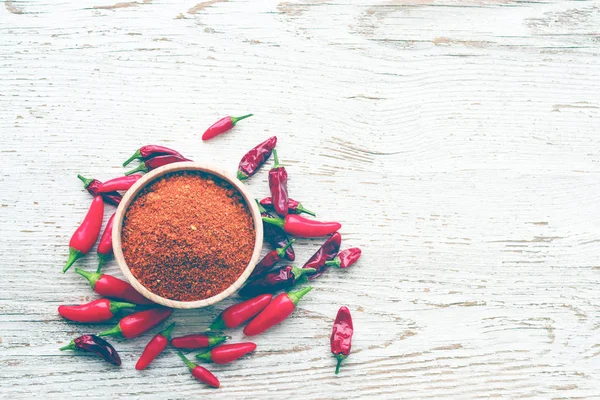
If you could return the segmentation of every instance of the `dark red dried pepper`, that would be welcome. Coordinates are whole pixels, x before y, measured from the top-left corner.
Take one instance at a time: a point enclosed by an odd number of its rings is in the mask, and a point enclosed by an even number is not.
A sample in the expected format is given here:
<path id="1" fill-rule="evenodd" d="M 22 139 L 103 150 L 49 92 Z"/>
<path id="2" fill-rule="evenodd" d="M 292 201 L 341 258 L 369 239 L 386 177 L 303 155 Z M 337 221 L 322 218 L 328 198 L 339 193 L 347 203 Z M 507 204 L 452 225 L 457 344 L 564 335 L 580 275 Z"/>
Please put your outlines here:
<path id="1" fill-rule="evenodd" d="M 208 330 L 217 331 L 234 328 L 249 320 L 255 316 L 267 306 L 272 299 L 272 294 L 262 294 L 243 302 L 231 306 L 224 310 L 210 326 Z"/>
<path id="2" fill-rule="evenodd" d="M 256 349 L 256 344 L 251 342 L 246 342 L 244 343 L 238 343 L 221 345 L 196 355 L 196 358 L 205 362 L 212 362 L 218 364 L 225 364 L 236 360 Z"/>
<path id="3" fill-rule="evenodd" d="M 317 272 L 309 276 L 308 279 L 311 280 L 321 275 L 326 269 L 327 261 L 333 260 L 338 252 L 341 245 L 341 236 L 338 231 L 328 238 L 304 265 L 303 268 L 314 268 Z"/>
<path id="4" fill-rule="evenodd" d="M 179 350 L 178 353 L 179 356 L 186 364 L 192 375 L 198 380 L 208 385 L 216 388 L 220 388 L 220 383 L 217 377 L 213 375 L 210 371 L 203 367 L 193 363 L 186 358 Z"/>
<path id="5" fill-rule="evenodd" d="M 245 154 L 242 158 L 238 166 L 237 177 L 240 180 L 244 180 L 255 174 L 266 161 L 267 161 L 276 145 L 278 137 L 274 136 L 259 144 Z"/>
<path id="6" fill-rule="evenodd" d="M 96 273 L 99 272 L 105 263 L 109 258 L 113 252 L 112 243 L 112 235 L 113 223 L 115 214 L 114 212 L 108 221 L 99 243 L 97 247 L 97 253 L 99 261 Z"/>
<path id="7" fill-rule="evenodd" d="M 339 252 L 337 256 L 332 260 L 325 263 L 325 265 L 330 266 L 334 266 L 338 268 L 347 268 L 356 262 L 357 262 L 361 255 L 361 248 L 350 248 L 340 252 Z"/>
<path id="8" fill-rule="evenodd" d="M 263 221 L 263 227 L 264 237 L 273 249 L 277 248 L 284 247 L 288 244 L 290 240 L 287 235 L 283 229 L 277 226 Z M 289 261 L 295 261 L 295 253 L 292 246 L 289 246 L 286 251 L 285 256 Z M 272 218 L 273 217 L 257 200 L 257 204 L 260 211 L 262 217 L 268 217 Z"/>
<path id="9" fill-rule="evenodd" d="M 315 213 L 303 207 L 301 203 L 293 199 L 289 198 L 288 201 L 288 213 L 294 213 L 299 214 L 304 213 L 308 214 L 312 216 L 316 216 Z M 260 204 L 267 207 L 272 207 L 273 205 L 272 197 L 266 197 L 260 201 Z"/>
<path id="10" fill-rule="evenodd" d="M 95 197 L 101 195 L 105 202 L 109 204 L 117 206 L 120 202 L 122 200 L 122 196 L 118 192 L 100 193 L 99 194 L 98 189 L 102 184 L 102 182 L 96 179 L 89 179 L 84 177 L 80 175 L 77 175 L 80 180 L 84 183 L 84 186 L 91 195 Z"/>
<path id="11" fill-rule="evenodd" d="M 182 156 L 172 155 L 164 155 L 162 156 L 157 156 L 149 159 L 141 163 L 135 168 L 125 173 L 126 176 L 133 174 L 137 172 L 148 172 L 155 169 L 172 163 L 192 161 Z"/>
<path id="12" fill-rule="evenodd" d="M 341 228 L 341 224 L 337 222 L 324 222 L 308 219 L 296 214 L 289 214 L 284 218 L 275 218 L 263 217 L 263 221 L 277 226 L 284 229 L 282 230 L 291 235 L 308 238 L 313 237 L 325 236 L 333 233 L 337 231 Z"/>
<path id="13" fill-rule="evenodd" d="M 350 312 L 346 306 L 342 306 L 338 312 L 334 323 L 330 340 L 331 351 L 335 356 L 337 360 L 337 364 L 335 372 L 338 375 L 341 363 L 350 353 L 351 349 L 351 341 L 353 333 L 353 324 Z"/>
<path id="14" fill-rule="evenodd" d="M 304 269 L 289 265 L 275 269 L 264 276 L 248 283 L 240 290 L 239 295 L 243 297 L 251 297 L 266 293 L 273 293 L 282 290 L 288 289 L 294 286 L 305 275 L 315 272 L 315 270 L 310 268 Z"/>
<path id="15" fill-rule="evenodd" d="M 171 339 L 171 345 L 176 348 L 181 349 L 194 349 L 212 347 L 217 345 L 226 341 L 229 337 L 225 335 L 192 334 L 184 336 Z"/>
<path id="16" fill-rule="evenodd" d="M 134 338 L 146 332 L 162 322 L 172 314 L 173 310 L 165 307 L 157 307 L 128 315 L 121 319 L 118 324 L 112 328 L 100 333 L 99 336 L 122 336 L 128 339 Z"/>
<path id="17" fill-rule="evenodd" d="M 135 370 L 143 370 L 159 355 L 165 350 L 169 343 L 170 339 L 171 332 L 175 324 L 174 322 L 164 330 L 155 335 L 146 346 L 135 366 Z"/>
<path id="18" fill-rule="evenodd" d="M 103 339 L 95 335 L 83 335 L 73 340 L 67 345 L 59 349 L 62 351 L 67 350 L 79 350 L 93 353 L 98 355 L 111 364 L 119 366 L 121 365 L 121 360 L 118 353 L 110 343 Z"/>
<path id="19" fill-rule="evenodd" d="M 273 152 L 275 163 L 269 172 L 268 178 L 269 180 L 269 185 L 272 199 L 273 207 L 276 213 L 281 216 L 285 216 L 288 214 L 289 200 L 287 184 L 288 175 L 285 167 L 281 166 L 278 159 L 277 151 L 275 148 Z"/>
<path id="20" fill-rule="evenodd" d="M 270 269 L 280 260 L 285 257 L 285 253 L 287 249 L 296 239 L 292 239 L 286 246 L 273 250 L 266 254 L 264 258 L 256 265 L 250 277 L 252 279 L 263 275 L 269 272 Z"/>
<path id="21" fill-rule="evenodd" d="M 92 201 L 91 205 L 83 221 L 70 239 L 69 248 L 69 257 L 67 262 L 62 271 L 64 273 L 72 266 L 74 262 L 90 251 L 97 239 L 101 231 L 104 207 L 103 197 L 97 195 Z"/>
<path id="22" fill-rule="evenodd" d="M 114 317 L 120 310 L 127 308 L 133 308 L 137 306 L 131 303 L 110 301 L 109 299 L 99 299 L 89 303 L 75 306 L 61 305 L 58 308 L 58 313 L 65 318 L 72 321 L 86 323 L 95 323 L 107 321 Z"/>
<path id="23" fill-rule="evenodd" d="M 88 280 L 93 290 L 97 293 L 103 296 L 120 299 L 136 304 L 145 305 L 156 304 L 143 296 L 132 287 L 129 283 L 110 275 L 90 272 L 76 268 L 75 271 Z"/>
<path id="24" fill-rule="evenodd" d="M 102 183 L 98 189 L 98 193 L 105 193 L 117 191 L 126 191 L 143 176 L 140 174 L 136 174 L 134 175 L 124 176 L 115 178 Z"/>
<path id="25" fill-rule="evenodd" d="M 240 117 L 234 117 L 228 116 L 221 119 L 209 127 L 204 133 L 202 137 L 203 141 L 209 140 L 215 137 L 232 129 L 239 121 L 254 115 L 252 114 L 248 114 Z"/>
<path id="26" fill-rule="evenodd" d="M 132 161 L 137 159 L 142 160 L 146 160 L 156 156 L 171 155 L 183 157 L 180 153 L 172 149 L 163 146 L 153 145 L 147 145 L 140 148 L 127 160 L 123 164 L 123 168 L 127 165 Z"/>

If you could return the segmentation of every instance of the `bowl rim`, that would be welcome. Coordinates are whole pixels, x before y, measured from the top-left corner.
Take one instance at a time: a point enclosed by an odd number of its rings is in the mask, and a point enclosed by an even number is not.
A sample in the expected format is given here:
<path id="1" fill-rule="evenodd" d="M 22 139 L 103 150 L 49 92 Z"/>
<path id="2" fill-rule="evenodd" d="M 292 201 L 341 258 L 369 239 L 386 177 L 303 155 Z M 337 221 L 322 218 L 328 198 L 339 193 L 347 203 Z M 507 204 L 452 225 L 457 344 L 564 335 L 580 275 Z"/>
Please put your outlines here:
<path id="1" fill-rule="evenodd" d="M 141 295 L 158 304 L 172 308 L 189 309 L 200 308 L 215 304 L 228 297 L 240 288 L 248 278 L 259 260 L 263 243 L 263 227 L 261 214 L 254 198 L 249 191 L 248 187 L 227 171 L 204 162 L 176 162 L 158 168 L 146 174 L 141 178 L 126 192 L 116 210 L 113 224 L 112 239 L 114 257 L 121 271 L 127 280 Z M 180 301 L 166 298 L 153 293 L 140 283 L 130 270 L 123 255 L 121 238 L 124 216 L 131 203 L 142 189 L 165 175 L 180 171 L 199 171 L 213 175 L 231 184 L 242 196 L 249 210 L 253 220 L 255 235 L 255 244 L 251 258 L 244 271 L 234 283 L 222 292 L 206 299 L 191 301 Z"/>

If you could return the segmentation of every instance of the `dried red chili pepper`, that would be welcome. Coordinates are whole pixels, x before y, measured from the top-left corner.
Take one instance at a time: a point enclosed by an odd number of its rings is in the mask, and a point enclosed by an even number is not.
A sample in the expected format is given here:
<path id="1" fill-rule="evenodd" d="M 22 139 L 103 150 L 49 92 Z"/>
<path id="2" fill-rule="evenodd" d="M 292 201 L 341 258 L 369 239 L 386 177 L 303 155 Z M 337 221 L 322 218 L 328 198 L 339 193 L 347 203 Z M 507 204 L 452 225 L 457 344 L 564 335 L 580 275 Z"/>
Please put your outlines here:
<path id="1" fill-rule="evenodd" d="M 234 117 L 228 116 L 221 119 L 209 127 L 204 133 L 202 137 L 203 141 L 209 140 L 215 137 L 232 129 L 239 121 L 254 115 L 252 114 L 248 114 L 240 117 Z"/>
<path id="2" fill-rule="evenodd" d="M 335 356 L 337 360 L 337 364 L 335 372 L 338 375 L 341 363 L 350 353 L 351 349 L 351 341 L 353 333 L 353 325 L 351 315 L 349 310 L 346 306 L 342 306 L 338 312 L 334 323 L 330 340 L 331 351 Z"/>
<path id="3" fill-rule="evenodd" d="M 267 306 L 272 299 L 272 294 L 262 294 L 246 301 L 233 305 L 224 310 L 210 326 L 208 330 L 217 331 L 235 328 L 254 317 Z"/>
<path id="4" fill-rule="evenodd" d="M 317 272 L 314 274 L 309 276 L 308 279 L 311 280 L 321 275 L 326 269 L 327 261 L 333 260 L 338 252 L 340 247 L 342 238 L 338 231 L 328 238 L 304 265 L 303 268 L 314 268 Z"/>
<path id="5" fill-rule="evenodd" d="M 114 212 L 108 221 L 99 243 L 97 247 L 97 251 L 99 262 L 96 272 L 100 272 L 101 269 L 105 263 L 111 255 L 113 250 L 112 245 L 112 235 L 113 223 L 115 215 Z"/>
<path id="6" fill-rule="evenodd" d="M 337 222 L 324 222 L 311 220 L 295 214 L 289 214 L 284 218 L 276 218 L 262 217 L 263 221 L 280 227 L 287 233 L 291 235 L 308 238 L 313 237 L 325 236 L 333 233 L 337 231 L 341 228 L 341 224 Z"/>
<path id="7" fill-rule="evenodd" d="M 173 338 L 171 341 L 171 345 L 176 348 L 181 349 L 194 349 L 212 347 L 217 345 L 226 341 L 229 337 L 225 335 L 199 334 L 191 334 L 185 336 Z"/>
<path id="8" fill-rule="evenodd" d="M 67 345 L 58 349 L 62 351 L 67 350 L 80 350 L 93 353 L 98 355 L 111 364 L 119 366 L 121 365 L 121 360 L 118 353 L 110 343 L 95 335 L 83 335 L 73 340 Z"/>
<path id="9" fill-rule="evenodd" d="M 255 267 L 251 275 L 250 274 L 250 279 L 256 278 L 265 274 L 280 260 L 284 258 L 286 250 L 290 247 L 295 240 L 296 239 L 292 239 L 286 246 L 278 248 L 269 252 L 265 256 Z"/>
<path id="10" fill-rule="evenodd" d="M 294 213 L 299 214 L 304 213 L 308 214 L 312 216 L 316 216 L 315 213 L 303 207 L 301 203 L 293 199 L 289 198 L 288 201 L 288 213 Z M 266 197 L 260 201 L 260 204 L 267 207 L 272 207 L 273 205 L 272 197 Z"/>
<path id="11" fill-rule="evenodd" d="M 133 308 L 137 306 L 131 303 L 121 302 L 117 302 L 106 299 L 99 299 L 86 304 L 73 306 L 61 305 L 58 308 L 58 313 L 66 319 L 77 322 L 90 323 L 103 322 L 112 319 L 121 309 L 128 308 Z"/>
<path id="12" fill-rule="evenodd" d="M 133 174 L 137 172 L 148 172 L 155 169 L 160 167 L 166 165 L 173 163 L 180 162 L 192 161 L 182 156 L 172 155 L 165 155 L 161 156 L 157 156 L 149 159 L 141 163 L 135 168 L 125 173 L 126 176 Z"/>
<path id="13" fill-rule="evenodd" d="M 283 230 L 283 229 L 277 226 L 263 221 L 263 227 L 264 237 L 269 243 L 271 247 L 276 248 L 284 247 L 288 244 L 290 240 L 287 235 Z M 292 246 L 289 246 L 285 252 L 285 256 L 288 260 L 293 261 L 295 260 L 295 253 Z M 271 215 L 257 200 L 257 204 L 260 211 L 262 217 L 273 217 L 272 213 Z"/>
<path id="14" fill-rule="evenodd" d="M 221 345 L 196 355 L 195 357 L 200 360 L 207 362 L 212 362 L 218 364 L 225 364 L 236 360 L 256 349 L 256 344 L 251 342 L 247 342 L 243 343 L 238 343 Z"/>
<path id="15" fill-rule="evenodd" d="M 117 191 L 127 191 L 133 184 L 139 180 L 143 176 L 140 174 L 136 174 L 134 175 L 124 176 L 115 178 L 102 183 L 98 189 L 98 193 L 105 193 Z"/>
<path id="16" fill-rule="evenodd" d="M 171 155 L 183 157 L 180 153 L 172 149 L 163 146 L 153 145 L 147 145 L 140 148 L 127 160 L 123 164 L 123 168 L 127 165 L 132 161 L 137 159 L 142 160 L 146 160 L 153 157 L 167 155 Z"/>
<path id="17" fill-rule="evenodd" d="M 245 154 L 240 161 L 237 173 L 237 178 L 240 180 L 244 180 L 255 174 L 266 161 L 267 161 L 276 145 L 278 137 L 274 136 L 259 144 Z"/>
<path id="18" fill-rule="evenodd" d="M 244 335 L 251 336 L 257 335 L 282 322 L 294 311 L 295 307 L 301 298 L 313 288 L 309 286 L 300 290 L 281 294 L 279 295 L 259 314 L 244 328 Z"/>
<path id="19" fill-rule="evenodd" d="M 93 273 L 76 268 L 75 271 L 88 280 L 93 290 L 97 293 L 103 296 L 120 299 L 133 303 L 143 305 L 156 304 L 143 296 L 138 292 L 128 283 L 122 280 L 107 274 Z"/>
<path id="20" fill-rule="evenodd" d="M 272 293 L 293 287 L 304 275 L 315 272 L 316 270 L 309 268 L 304 269 L 289 265 L 275 269 L 264 276 L 248 283 L 240 290 L 239 295 L 243 297 L 251 297 L 266 293 Z"/>
<path id="21" fill-rule="evenodd" d="M 175 324 L 174 322 L 164 330 L 155 335 L 149 342 L 146 346 L 135 366 L 135 370 L 143 370 L 159 355 L 165 350 L 169 343 L 171 332 Z"/>
<path id="22" fill-rule="evenodd" d="M 350 248 L 338 253 L 336 257 L 332 260 L 325 263 L 326 266 L 334 266 L 338 268 L 347 268 L 356 262 L 360 258 L 361 254 L 361 248 Z"/>
<path id="23" fill-rule="evenodd" d="M 90 251 L 97 239 L 101 231 L 104 207 L 104 203 L 101 196 L 96 196 L 93 200 L 86 216 L 71 238 L 69 245 L 69 257 L 67 262 L 62 271 L 64 273 L 72 266 L 74 262 Z"/>
<path id="24" fill-rule="evenodd" d="M 98 334 L 98 336 L 122 336 L 128 339 L 134 338 L 146 332 L 162 322 L 172 314 L 173 310 L 165 307 L 157 307 L 128 315 L 123 318 L 112 328 Z"/>
<path id="25" fill-rule="evenodd" d="M 99 194 L 98 189 L 102 184 L 102 182 L 96 179 L 89 179 L 84 177 L 80 175 L 77 175 L 80 180 L 84 183 L 84 186 L 91 195 L 95 197 L 101 195 L 105 202 L 117 206 L 123 198 L 118 192 L 100 193 Z"/>
<path id="26" fill-rule="evenodd" d="M 273 153 L 275 162 L 268 175 L 269 183 L 273 206 L 276 213 L 281 216 L 285 216 L 288 214 L 289 200 L 287 184 L 288 174 L 284 167 L 279 164 L 277 150 L 274 148 Z"/>
<path id="27" fill-rule="evenodd" d="M 198 365 L 191 362 L 179 351 L 178 352 L 179 357 L 184 361 L 194 377 L 198 380 L 213 387 L 218 388 L 220 387 L 220 383 L 217 377 L 213 375 L 210 371 L 203 367 Z"/>

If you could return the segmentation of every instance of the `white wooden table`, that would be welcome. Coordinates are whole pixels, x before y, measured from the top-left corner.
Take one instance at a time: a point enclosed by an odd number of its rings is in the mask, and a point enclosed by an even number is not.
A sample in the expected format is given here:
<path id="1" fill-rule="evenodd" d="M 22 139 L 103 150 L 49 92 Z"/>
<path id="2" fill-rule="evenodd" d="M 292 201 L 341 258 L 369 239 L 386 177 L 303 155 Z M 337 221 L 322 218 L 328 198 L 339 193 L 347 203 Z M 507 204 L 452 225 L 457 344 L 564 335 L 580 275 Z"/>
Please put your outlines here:
<path id="1" fill-rule="evenodd" d="M 0 398 L 193 398 L 406 398 L 600 398 L 600 1 L 422 0 L 322 1 L 156 1 L 152 0 L 4 1 L 0 10 Z M 344 247 L 359 246 L 365 251 L 361 262 L 347 271 L 328 271 L 289 321 L 257 339 L 257 354 L 227 366 L 212 366 L 223 387 L 214 391 L 193 380 L 174 353 L 165 354 L 143 373 L 132 368 L 151 334 L 134 341 L 113 340 L 124 360 L 120 370 L 89 356 L 57 351 L 73 337 L 109 327 L 69 324 L 56 315 L 57 305 L 80 303 L 97 298 L 84 280 L 72 271 L 61 275 L 70 237 L 91 201 L 75 174 L 107 179 L 123 173 L 120 163 L 142 144 L 159 143 L 178 149 L 191 158 L 215 163 L 235 171 L 239 158 L 256 143 L 277 134 L 280 154 L 290 173 L 290 192 L 323 219 L 343 221 Z M 354 351 L 336 378 L 328 343 L 332 319 L 342 303 L 352 308 L 355 325 Z M 217 307 L 174 313 L 178 334 L 202 330 L 230 300 Z M 205 144 L 200 141 L 202 131 L 219 117 L 255 112 L 232 132 Z M 320 240 L 299 240 L 296 247 L 299 265 L 317 249 Z M 266 170 L 248 183 L 258 198 L 267 195 Z M 90 270 L 97 264 L 94 253 L 77 264 Z M 105 272 L 120 275 L 113 261 Z M 232 332 L 235 340 L 243 340 L 240 330 Z"/>

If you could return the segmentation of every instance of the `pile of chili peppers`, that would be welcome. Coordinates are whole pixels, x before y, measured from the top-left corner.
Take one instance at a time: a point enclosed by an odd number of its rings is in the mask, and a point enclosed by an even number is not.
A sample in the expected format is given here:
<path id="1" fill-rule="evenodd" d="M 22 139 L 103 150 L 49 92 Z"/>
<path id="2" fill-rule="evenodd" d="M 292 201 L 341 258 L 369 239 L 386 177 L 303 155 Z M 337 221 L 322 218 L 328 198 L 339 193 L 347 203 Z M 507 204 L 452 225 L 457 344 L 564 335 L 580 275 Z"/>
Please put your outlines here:
<path id="1" fill-rule="evenodd" d="M 177 353 L 197 380 L 217 389 L 220 385 L 218 378 L 205 368 L 190 361 L 181 351 L 203 350 L 194 357 L 201 362 L 221 364 L 230 363 L 254 351 L 257 346 L 253 342 L 224 344 L 230 337 L 221 332 L 247 324 L 243 330 L 245 336 L 256 336 L 281 323 L 291 315 L 302 298 L 312 290 L 312 286 L 291 290 L 294 286 L 311 281 L 322 275 L 329 267 L 348 268 L 359 259 L 362 250 L 355 248 L 340 251 L 342 237 L 338 231 L 342 226 L 337 222 L 322 222 L 298 215 L 303 213 L 314 217 L 315 213 L 305 208 L 300 202 L 289 197 L 287 169 L 280 163 L 276 148 L 277 137 L 273 136 L 251 149 L 240 161 L 237 173 L 238 179 L 245 180 L 256 174 L 273 153 L 275 163 L 268 173 L 270 195 L 257 203 L 263 219 L 264 238 L 273 248 L 255 267 L 247 284 L 240 290 L 239 296 L 249 298 L 226 308 L 204 332 L 171 337 L 175 322 L 156 334 L 147 344 L 135 366 L 139 370 L 145 369 L 170 346 L 177 349 Z M 111 328 L 100 333 L 82 335 L 60 349 L 90 352 L 117 366 L 121 365 L 119 354 L 103 337 L 116 336 L 131 339 L 143 335 L 169 318 L 174 310 L 158 306 L 139 294 L 130 284 L 113 276 L 101 273 L 102 268 L 112 255 L 112 233 L 114 213 L 110 217 L 100 238 L 105 204 L 118 205 L 125 191 L 129 190 L 142 176 L 134 172 L 146 172 L 167 164 L 189 160 L 177 151 L 162 146 L 148 145 L 138 149 L 122 166 L 139 159 L 140 164 L 123 176 L 103 182 L 77 175 L 93 198 L 88 213 L 73 235 L 69 244 L 69 255 L 63 273 L 89 252 L 100 237 L 97 248 L 98 266 L 95 274 L 75 267 L 76 272 L 87 279 L 94 291 L 105 297 L 86 304 L 72 306 L 62 305 L 57 309 L 60 315 L 73 322 L 98 323 L 109 321 L 124 310 L 133 310 Z M 330 340 L 331 350 L 337 361 L 335 373 L 339 372 L 341 362 L 350 354 L 353 326 L 349 308 L 342 306 L 335 319 Z M 310 259 L 301 267 L 290 265 L 276 266 L 284 260 L 295 261 L 295 254 L 292 245 L 296 241 L 288 235 L 309 238 L 328 236 Z M 240 117 L 225 117 L 209 128 L 201 139 L 208 140 L 229 130 L 239 121 L 253 114 Z"/>

